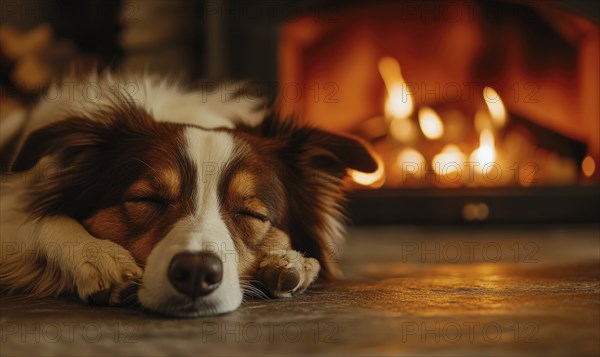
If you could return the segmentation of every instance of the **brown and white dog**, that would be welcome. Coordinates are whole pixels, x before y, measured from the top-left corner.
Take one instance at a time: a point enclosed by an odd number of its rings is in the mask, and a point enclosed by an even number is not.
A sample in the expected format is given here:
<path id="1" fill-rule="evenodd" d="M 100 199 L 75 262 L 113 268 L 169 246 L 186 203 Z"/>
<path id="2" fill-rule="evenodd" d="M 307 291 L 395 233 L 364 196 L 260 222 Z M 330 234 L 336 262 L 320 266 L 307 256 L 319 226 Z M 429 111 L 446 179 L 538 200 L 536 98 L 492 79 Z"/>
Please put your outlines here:
<path id="1" fill-rule="evenodd" d="M 377 165 L 363 145 L 354 139 L 288 123 L 267 113 L 262 101 L 239 92 L 233 94 L 217 89 L 192 89 L 149 75 L 117 75 L 106 73 L 89 75 L 86 79 L 64 81 L 30 110 L 17 113 L 1 121 L 0 138 L 3 158 L 12 157 L 9 170 L 3 173 L 1 191 L 1 226 L 0 289 L 39 296 L 76 292 L 82 300 L 115 306 L 130 300 L 132 290 L 143 308 L 174 316 L 204 316 L 232 311 L 241 304 L 244 292 L 253 292 L 257 284 L 274 297 L 288 297 L 302 292 L 320 275 L 328 279 L 339 274 L 334 260 L 343 236 L 343 179 L 348 168 L 371 173 Z"/>

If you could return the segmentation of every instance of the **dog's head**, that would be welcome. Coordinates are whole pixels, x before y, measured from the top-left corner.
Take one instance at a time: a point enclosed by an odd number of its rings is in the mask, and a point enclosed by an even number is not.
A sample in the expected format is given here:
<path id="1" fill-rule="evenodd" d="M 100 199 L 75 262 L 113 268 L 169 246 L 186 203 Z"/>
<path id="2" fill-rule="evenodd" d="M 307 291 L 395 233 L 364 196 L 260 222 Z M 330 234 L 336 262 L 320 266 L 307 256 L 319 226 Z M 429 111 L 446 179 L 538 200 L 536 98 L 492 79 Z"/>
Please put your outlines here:
<path id="1" fill-rule="evenodd" d="M 39 216 L 64 215 L 75 218 L 95 237 L 112 241 L 127 249 L 144 271 L 138 294 L 142 306 L 155 311 L 182 316 L 206 315 L 230 311 L 240 306 L 246 281 L 253 277 L 260 259 L 271 251 L 292 248 L 321 261 L 323 275 L 328 279 L 337 275 L 335 257 L 342 234 L 343 179 L 348 168 L 366 172 L 375 171 L 376 164 L 364 146 L 354 139 L 296 125 L 269 116 L 259 127 L 209 130 L 194 126 L 155 121 L 150 114 L 136 108 L 119 108 L 96 113 L 87 118 L 72 118 L 60 121 L 32 132 L 22 146 L 12 168 L 16 172 L 27 171 L 48 161 L 60 168 L 60 174 L 34 184 L 28 210 Z M 200 284 L 189 284 L 194 274 L 201 274 Z"/>

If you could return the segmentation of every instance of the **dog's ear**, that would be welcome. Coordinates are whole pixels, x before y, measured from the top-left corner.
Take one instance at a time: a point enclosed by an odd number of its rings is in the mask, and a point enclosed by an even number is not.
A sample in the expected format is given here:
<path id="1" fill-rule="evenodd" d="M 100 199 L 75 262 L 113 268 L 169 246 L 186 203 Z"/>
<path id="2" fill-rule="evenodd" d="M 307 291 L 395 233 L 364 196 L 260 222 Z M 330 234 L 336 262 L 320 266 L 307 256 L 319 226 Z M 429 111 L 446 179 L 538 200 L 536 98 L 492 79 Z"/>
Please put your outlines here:
<path id="1" fill-rule="evenodd" d="M 344 135 L 335 134 L 311 127 L 298 125 L 289 120 L 284 120 L 273 116 L 264 120 L 260 128 L 262 136 L 283 140 L 285 147 L 285 154 L 287 158 L 295 161 L 300 165 L 313 170 L 335 176 L 339 178 L 344 177 L 348 169 L 369 173 L 376 171 L 377 164 L 367 147 L 360 139 Z"/>
<path id="2" fill-rule="evenodd" d="M 270 116 L 260 126 L 261 135 L 272 139 L 276 148 L 275 153 L 282 168 L 282 178 L 288 194 L 288 207 L 283 225 L 290 237 L 294 249 L 319 260 L 322 266 L 321 275 L 328 280 L 338 278 L 341 274 L 337 264 L 338 255 L 342 245 L 345 219 L 343 208 L 345 197 L 343 177 L 347 175 L 347 168 L 365 172 L 374 172 L 377 168 L 377 164 L 367 148 L 358 139 L 326 132 L 321 130 L 299 125 Z"/>
<path id="3" fill-rule="evenodd" d="M 29 134 L 21 146 L 11 167 L 12 172 L 23 172 L 28 170 L 35 166 L 43 157 L 50 155 L 56 155 L 60 163 L 64 162 L 82 152 L 86 147 L 90 147 L 95 145 L 102 141 L 102 137 L 106 130 L 106 126 L 89 119 L 77 118 L 71 118 L 65 120 L 59 121 L 38 129 Z"/>

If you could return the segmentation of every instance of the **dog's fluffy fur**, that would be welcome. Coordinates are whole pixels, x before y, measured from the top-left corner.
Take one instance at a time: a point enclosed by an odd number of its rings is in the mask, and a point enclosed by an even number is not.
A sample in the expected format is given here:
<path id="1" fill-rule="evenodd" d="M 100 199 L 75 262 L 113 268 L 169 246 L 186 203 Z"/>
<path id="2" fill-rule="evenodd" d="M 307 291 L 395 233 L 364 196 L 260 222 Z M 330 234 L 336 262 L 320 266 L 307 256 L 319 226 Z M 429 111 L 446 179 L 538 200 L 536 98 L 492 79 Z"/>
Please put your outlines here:
<path id="1" fill-rule="evenodd" d="M 371 173 L 377 165 L 363 145 L 354 139 L 290 123 L 268 113 L 260 99 L 245 95 L 243 85 L 232 83 L 216 88 L 190 88 L 149 75 L 116 75 L 107 73 L 64 81 L 57 87 L 61 95 L 48 95 L 28 111 L 18 112 L 0 122 L 2 157 L 11 159 L 5 163 L 1 191 L 1 226 L 0 287 L 5 291 L 42 296 L 73 292 L 86 301 L 96 301 L 99 293 L 105 294 L 108 305 L 122 303 L 130 286 L 136 287 L 139 303 L 145 308 L 170 315 L 195 316 L 227 312 L 239 307 L 244 292 L 259 286 L 275 297 L 287 297 L 302 292 L 320 275 L 328 279 L 339 275 L 335 262 L 343 233 L 343 179 L 348 168 Z M 198 299 L 190 299 L 173 288 L 166 276 L 171 257 L 183 251 L 212 251 L 223 261 L 223 281 L 215 291 Z"/>

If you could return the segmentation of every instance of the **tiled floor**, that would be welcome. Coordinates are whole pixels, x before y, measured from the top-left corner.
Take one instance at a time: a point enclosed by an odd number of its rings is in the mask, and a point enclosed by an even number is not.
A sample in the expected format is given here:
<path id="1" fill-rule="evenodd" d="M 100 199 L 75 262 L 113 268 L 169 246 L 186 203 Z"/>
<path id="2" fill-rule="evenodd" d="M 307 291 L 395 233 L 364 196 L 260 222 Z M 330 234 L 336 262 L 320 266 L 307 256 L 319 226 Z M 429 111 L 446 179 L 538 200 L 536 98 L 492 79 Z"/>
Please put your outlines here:
<path id="1" fill-rule="evenodd" d="M 350 232 L 346 252 L 342 261 L 348 280 L 334 285 L 321 285 L 301 297 L 288 300 L 250 301 L 237 311 L 220 317 L 182 320 L 162 317 L 124 308 L 91 308 L 72 299 L 25 302 L 5 297 L 1 300 L 1 356 L 30 355 L 90 356 L 225 355 L 231 356 L 304 354 L 380 356 L 384 355 L 555 356 L 597 356 L 600 352 L 600 232 L 598 227 L 565 227 L 483 230 L 398 228 L 354 229 Z"/>

